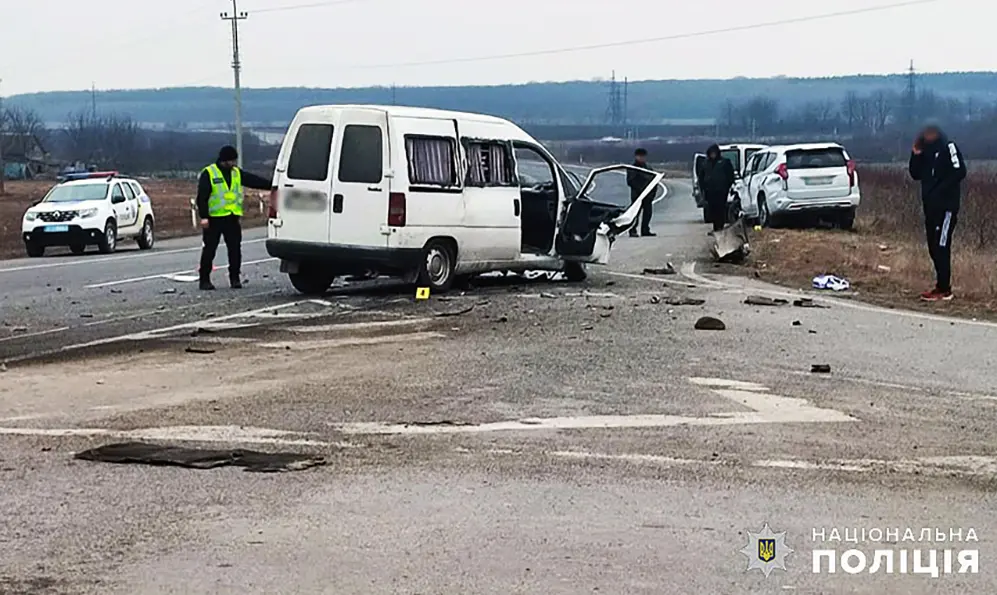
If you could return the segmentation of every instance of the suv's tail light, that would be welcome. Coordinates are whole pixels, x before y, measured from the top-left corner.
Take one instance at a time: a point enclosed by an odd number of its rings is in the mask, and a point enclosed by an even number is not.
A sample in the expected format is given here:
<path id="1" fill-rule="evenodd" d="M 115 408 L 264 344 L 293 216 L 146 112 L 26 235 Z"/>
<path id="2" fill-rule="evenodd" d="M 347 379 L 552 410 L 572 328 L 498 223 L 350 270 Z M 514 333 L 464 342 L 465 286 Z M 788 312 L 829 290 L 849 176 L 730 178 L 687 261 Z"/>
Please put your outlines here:
<path id="1" fill-rule="evenodd" d="M 388 213 L 387 224 L 393 227 L 403 227 L 406 223 L 406 198 L 404 193 L 389 193 Z"/>
<path id="2" fill-rule="evenodd" d="M 277 203 L 278 199 L 278 188 L 275 186 L 271 188 L 268 204 L 268 219 L 274 219 L 278 218 L 278 207 Z"/>
<path id="3" fill-rule="evenodd" d="M 856 165 L 854 160 L 847 160 L 847 169 L 849 180 L 849 185 L 850 189 L 855 187 L 855 183 Z"/>
<path id="4" fill-rule="evenodd" d="M 788 180 L 789 175 L 788 172 L 788 166 L 784 163 L 780 164 L 776 170 L 777 175 L 785 181 Z"/>

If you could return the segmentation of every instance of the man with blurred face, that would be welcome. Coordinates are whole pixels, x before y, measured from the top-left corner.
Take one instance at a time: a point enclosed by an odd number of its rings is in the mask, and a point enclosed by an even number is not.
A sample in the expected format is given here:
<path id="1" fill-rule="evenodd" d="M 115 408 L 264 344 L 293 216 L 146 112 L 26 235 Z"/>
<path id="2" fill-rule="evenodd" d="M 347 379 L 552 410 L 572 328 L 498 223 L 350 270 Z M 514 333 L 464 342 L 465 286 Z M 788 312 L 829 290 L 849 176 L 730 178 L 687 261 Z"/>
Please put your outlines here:
<path id="1" fill-rule="evenodd" d="M 719 145 L 713 144 L 708 148 L 706 153 L 707 159 L 703 165 L 700 179 L 701 191 L 707 202 L 707 207 L 714 232 L 723 230 L 727 217 L 727 202 L 731 187 L 735 182 L 735 173 L 733 165 L 728 159 L 722 157 Z"/>
<path id="2" fill-rule="evenodd" d="M 626 177 L 631 196 L 631 205 L 637 201 L 644 190 L 654 179 L 654 174 L 650 171 L 640 171 L 628 169 Z M 657 189 L 653 189 L 642 201 L 641 214 L 641 235 L 648 237 L 657 235 L 650 230 L 650 224 L 653 212 L 653 201 L 656 195 Z M 650 170 L 647 160 L 647 151 L 642 148 L 637 148 L 634 154 L 634 166 L 646 170 Z M 635 224 L 630 230 L 630 236 L 635 237 L 639 236 Z"/>
<path id="3" fill-rule="evenodd" d="M 966 164 L 957 145 L 946 136 L 938 124 L 929 122 L 922 130 L 914 144 L 909 162 L 909 171 L 913 180 L 920 182 L 921 194 L 928 248 L 936 273 L 936 284 L 934 288 L 921 294 L 921 299 L 927 301 L 951 300 L 953 296 L 951 284 L 951 240 L 956 225 L 961 199 L 961 184 L 966 176 Z"/>

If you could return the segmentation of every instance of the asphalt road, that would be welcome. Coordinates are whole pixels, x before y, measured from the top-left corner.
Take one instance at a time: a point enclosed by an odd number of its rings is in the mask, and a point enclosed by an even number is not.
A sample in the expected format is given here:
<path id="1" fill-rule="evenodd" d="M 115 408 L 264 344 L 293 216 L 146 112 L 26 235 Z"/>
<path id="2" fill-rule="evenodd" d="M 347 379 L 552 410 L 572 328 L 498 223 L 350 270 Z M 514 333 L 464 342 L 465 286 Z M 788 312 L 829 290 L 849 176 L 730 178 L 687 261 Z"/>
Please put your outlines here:
<path id="1" fill-rule="evenodd" d="M 398 288 L 352 288 L 312 302 L 294 296 L 269 262 L 246 269 L 251 283 L 239 294 L 222 290 L 202 297 L 179 283 L 158 279 L 87 289 L 91 285 L 192 268 L 197 247 L 178 242 L 146 256 L 119 255 L 112 274 L 90 263 L 83 272 L 56 259 L 7 264 L 0 274 L 6 290 L 3 315 L 31 333 L 66 326 L 71 329 L 0 342 L 14 356 L 141 331 L 148 333 L 74 351 L 47 362 L 13 361 L 0 379 L 0 592 L 29 593 L 843 593 L 997 593 L 993 487 L 997 326 L 870 307 L 818 296 L 825 309 L 746 306 L 746 295 L 787 296 L 783 290 L 721 275 L 703 261 L 707 238 L 686 183 L 675 182 L 655 213 L 656 238 L 620 239 L 611 262 L 580 285 L 513 278 L 483 280 L 467 293 L 417 302 Z M 301 472 L 258 474 L 231 469 L 193 470 L 73 461 L 72 452 L 125 439 L 319 453 L 329 464 Z M 876 549 L 979 549 L 979 574 L 812 573 L 813 549 L 862 550 L 871 563 Z M 813 530 L 850 529 L 974 531 L 978 543 L 814 543 Z M 786 570 L 746 571 L 749 558 L 739 552 L 765 524 L 786 535 Z M 703 314 L 723 319 L 725 331 L 692 330 Z M 672 261 L 682 274 L 661 276 L 640 273 Z M 674 297 L 706 300 L 703 305 L 669 305 Z M 811 374 L 812 364 L 829 364 L 831 374 Z M 241 307 L 242 316 L 218 317 Z"/>

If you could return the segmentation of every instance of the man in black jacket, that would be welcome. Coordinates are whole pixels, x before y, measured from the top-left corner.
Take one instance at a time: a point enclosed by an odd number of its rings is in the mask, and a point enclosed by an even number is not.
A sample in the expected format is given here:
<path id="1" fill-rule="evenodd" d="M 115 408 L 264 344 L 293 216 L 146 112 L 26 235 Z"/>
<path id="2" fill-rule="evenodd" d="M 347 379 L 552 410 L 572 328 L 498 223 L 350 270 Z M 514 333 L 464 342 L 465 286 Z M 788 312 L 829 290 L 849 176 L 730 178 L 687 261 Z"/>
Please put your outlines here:
<path id="1" fill-rule="evenodd" d="M 735 172 L 732 163 L 727 159 L 721 156 L 720 148 L 716 143 L 707 148 L 707 158 L 703 165 L 699 180 L 701 191 L 706 200 L 709 218 L 713 225 L 714 232 L 720 231 L 724 228 L 727 217 L 727 203 L 731 188 L 735 182 Z"/>
<path id="2" fill-rule="evenodd" d="M 244 187 L 261 190 L 269 190 L 272 186 L 271 181 L 244 171 L 237 167 L 238 155 L 236 149 L 226 145 L 220 151 L 216 162 L 204 168 L 199 178 L 196 204 L 203 233 L 203 241 L 199 272 L 201 290 L 215 290 L 210 278 L 213 267 L 213 262 L 220 240 L 224 237 L 228 255 L 228 267 L 231 286 L 237 289 L 242 287 L 241 276 L 241 248 L 242 234 L 240 220 L 243 215 Z"/>
<path id="3" fill-rule="evenodd" d="M 936 273 L 936 287 L 920 295 L 926 301 L 952 300 L 953 295 L 951 289 L 951 242 L 960 207 L 961 183 L 966 176 L 966 164 L 957 145 L 948 138 L 937 124 L 928 124 L 915 142 L 910 156 L 909 169 L 912 179 L 920 182 L 922 202 L 929 253 L 933 262 Z"/>
<path id="4" fill-rule="evenodd" d="M 650 172 L 643 172 L 628 169 L 626 179 L 630 191 L 632 204 L 639 198 L 641 193 L 654 179 L 654 174 Z M 657 189 L 653 189 L 642 201 L 641 214 L 641 235 L 648 237 L 657 235 L 649 229 L 653 211 L 653 201 L 656 196 Z M 646 160 L 648 152 L 642 148 L 637 148 L 634 153 L 635 159 L 633 165 L 647 170 L 651 170 Z M 636 227 L 631 227 L 630 236 L 635 237 L 639 236 Z"/>

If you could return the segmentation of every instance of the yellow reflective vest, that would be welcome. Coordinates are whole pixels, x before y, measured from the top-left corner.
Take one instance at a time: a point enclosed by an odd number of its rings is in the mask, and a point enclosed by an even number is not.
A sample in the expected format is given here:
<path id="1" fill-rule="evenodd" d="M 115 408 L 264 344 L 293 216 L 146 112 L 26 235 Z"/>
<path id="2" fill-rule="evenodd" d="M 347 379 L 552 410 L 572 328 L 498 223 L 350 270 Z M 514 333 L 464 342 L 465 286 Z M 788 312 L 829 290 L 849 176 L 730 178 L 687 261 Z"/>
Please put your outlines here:
<path id="1" fill-rule="evenodd" d="M 208 201 L 209 217 L 221 217 L 231 215 L 242 216 L 244 195 L 240 170 L 234 166 L 231 171 L 231 184 L 227 185 L 224 177 L 217 164 L 211 164 L 202 170 L 208 172 L 212 187 L 212 192 Z"/>

